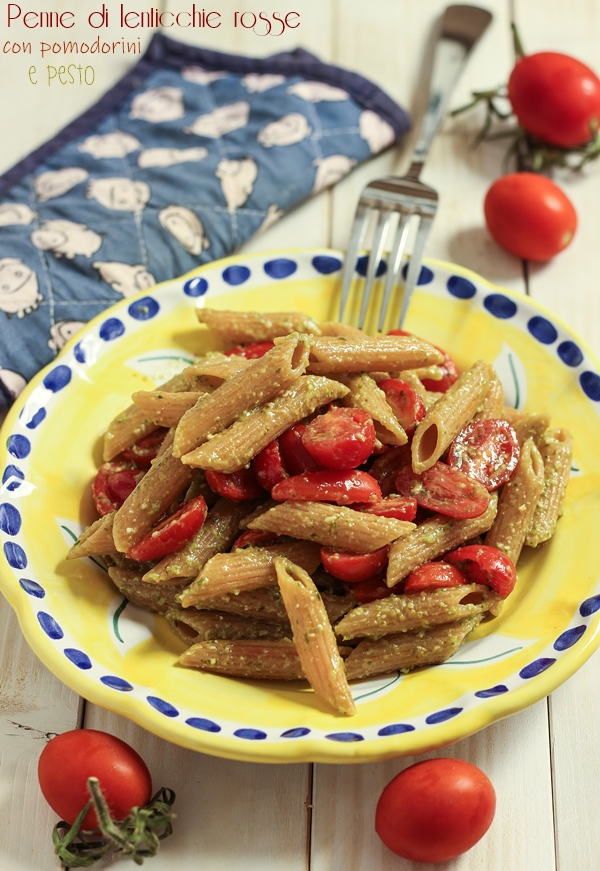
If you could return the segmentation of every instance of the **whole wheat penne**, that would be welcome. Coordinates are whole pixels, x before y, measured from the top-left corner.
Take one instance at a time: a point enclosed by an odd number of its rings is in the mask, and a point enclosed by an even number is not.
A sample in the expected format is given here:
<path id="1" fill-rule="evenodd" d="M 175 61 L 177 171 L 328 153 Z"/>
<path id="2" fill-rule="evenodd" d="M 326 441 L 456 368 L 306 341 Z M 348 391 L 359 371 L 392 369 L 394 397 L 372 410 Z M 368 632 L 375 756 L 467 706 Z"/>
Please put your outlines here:
<path id="1" fill-rule="evenodd" d="M 342 658 L 339 653 L 334 633 L 319 593 L 309 574 L 300 567 L 287 559 L 275 558 L 274 563 L 281 593 L 292 628 L 294 643 L 305 675 L 317 697 L 337 713 L 351 716 L 357 712 L 348 683 Z"/>
<path id="2" fill-rule="evenodd" d="M 486 394 L 480 404 L 479 409 L 474 416 L 474 420 L 495 419 L 502 419 L 504 407 L 504 389 L 492 365 L 488 364 L 488 389 Z"/>
<path id="3" fill-rule="evenodd" d="M 205 611 L 193 609 L 184 609 L 174 605 L 166 612 L 165 617 L 177 635 L 189 644 L 220 639 L 225 640 L 245 639 L 266 640 L 272 641 L 286 638 L 290 641 L 292 636 L 291 627 L 281 623 L 272 623 L 217 611 Z"/>
<path id="4" fill-rule="evenodd" d="M 403 445 L 408 441 L 406 433 L 396 417 L 383 392 L 377 385 L 376 381 L 366 373 L 356 373 L 340 377 L 340 381 L 348 387 L 350 392 L 343 399 L 344 405 L 365 410 L 370 414 L 373 420 L 376 435 L 383 444 L 394 445 Z"/>
<path id="5" fill-rule="evenodd" d="M 246 358 L 240 355 L 232 355 L 228 356 L 220 353 L 215 353 L 194 364 L 188 368 L 183 372 L 200 376 L 212 384 L 215 388 L 219 386 L 225 381 L 252 365 L 252 360 Z"/>
<path id="6" fill-rule="evenodd" d="M 127 552 L 131 547 L 148 533 L 156 522 L 191 480 L 191 469 L 172 455 L 173 430 L 170 430 L 163 443 L 163 452 L 156 460 L 115 514 L 113 536 L 117 550 Z"/>
<path id="7" fill-rule="evenodd" d="M 252 511 L 240 520 L 240 529 L 243 530 L 247 529 L 249 524 L 256 518 L 263 514 L 272 507 L 280 503 L 275 500 L 270 498 L 262 502 Z M 250 505 L 255 503 L 245 503 Z"/>
<path id="8" fill-rule="evenodd" d="M 185 413 L 177 426 L 174 445 L 174 455 L 179 457 L 200 446 L 216 433 L 225 429 L 244 413 L 264 404 L 299 379 L 306 367 L 308 360 L 308 346 L 306 338 L 297 333 L 285 338 L 282 343 L 269 351 L 263 356 L 251 362 L 249 366 L 226 381 L 211 394 L 200 397 L 195 406 Z"/>
<path id="9" fill-rule="evenodd" d="M 499 499 L 497 516 L 485 539 L 485 544 L 500 549 L 516 564 L 532 522 L 534 512 L 542 491 L 544 480 L 544 465 L 538 449 L 530 437 L 522 447 L 519 461 L 511 478 L 504 486 Z"/>
<path id="10" fill-rule="evenodd" d="M 197 403 L 200 396 L 206 395 L 206 392 L 188 391 L 177 393 L 173 393 L 157 390 L 159 391 L 138 391 L 132 395 L 133 402 L 143 411 L 145 415 L 158 425 L 170 428 L 176 427 L 182 416 Z"/>
<path id="11" fill-rule="evenodd" d="M 429 410 L 426 415 L 417 425 L 412 443 L 412 466 L 415 473 L 422 473 L 432 466 L 441 456 L 463 427 L 472 419 L 488 389 L 489 381 L 487 365 L 484 361 L 479 361 L 458 378 Z"/>
<path id="12" fill-rule="evenodd" d="M 513 426 L 513 427 L 530 416 L 529 413 L 509 406 L 505 405 L 499 417 L 505 420 Z"/>
<path id="13" fill-rule="evenodd" d="M 378 640 L 363 639 L 344 662 L 348 681 L 391 672 L 398 670 L 404 672 L 416 667 L 444 662 L 456 652 L 469 634 L 481 620 L 481 615 L 476 615 L 462 621 L 439 625 L 427 630 L 418 630 L 387 635 Z"/>
<path id="14" fill-rule="evenodd" d="M 220 640 L 196 643 L 183 653 L 178 660 L 180 664 L 187 667 L 193 667 L 213 673 L 245 678 L 276 680 L 292 680 L 305 679 L 294 642 L 284 640 L 276 641 L 248 640 L 241 639 L 232 641 Z"/>
<path id="15" fill-rule="evenodd" d="M 544 443 L 545 434 L 549 426 L 551 418 L 551 414 L 541 413 L 543 414 L 535 413 L 528 416 L 512 425 L 521 446 L 526 442 L 531 437 L 539 450 Z"/>
<path id="16" fill-rule="evenodd" d="M 485 512 L 478 517 L 469 519 L 457 519 L 438 514 L 424 521 L 406 535 L 394 542 L 389 550 L 386 584 L 391 587 L 403 580 L 409 573 L 423 563 L 435 559 L 445 553 L 456 548 L 467 540 L 489 530 L 495 520 L 497 509 L 497 494 L 492 492 L 489 504 Z"/>
<path id="17" fill-rule="evenodd" d="M 289 428 L 322 405 L 344 396 L 349 391 L 344 385 L 330 379 L 312 376 L 301 376 L 286 390 L 270 402 L 243 416 L 225 430 L 217 434 L 206 443 L 182 456 L 183 463 L 203 468 L 226 472 L 238 471 L 246 466 L 252 458 Z"/>
<path id="18" fill-rule="evenodd" d="M 166 584 L 159 587 L 147 584 L 141 580 L 141 573 L 135 570 L 120 568 L 115 566 L 108 569 L 109 576 L 121 593 L 133 604 L 147 610 L 163 614 L 176 603 L 177 598 L 182 592 L 185 586 L 180 583 Z"/>
<path id="19" fill-rule="evenodd" d="M 143 576 L 144 581 L 150 583 L 162 583 L 169 582 L 174 578 L 195 578 L 206 562 L 218 553 L 229 550 L 239 531 L 239 521 L 247 512 L 249 507 L 248 503 L 234 503 L 220 497 L 209 512 L 203 525 L 190 541 L 179 550 L 166 556 Z"/>
<path id="20" fill-rule="evenodd" d="M 113 528 L 115 512 L 111 513 L 101 517 L 85 529 L 81 534 L 78 539 L 68 552 L 67 559 L 74 559 L 97 555 L 113 554 L 116 550 L 113 535 Z"/>
<path id="21" fill-rule="evenodd" d="M 319 335 L 320 331 L 316 322 L 305 314 L 298 312 L 245 312 L 231 311 L 203 308 L 197 310 L 198 321 L 213 330 L 225 340 L 234 344 L 266 341 L 295 332 Z"/>
<path id="22" fill-rule="evenodd" d="M 363 330 L 348 324 L 344 324 L 339 322 L 327 321 L 329 322 L 319 322 L 320 334 L 324 336 L 362 336 L 366 335 Z"/>
<path id="23" fill-rule="evenodd" d="M 413 337 L 397 336 L 384 336 L 374 337 L 366 336 L 313 337 L 310 341 L 310 359 L 307 371 L 312 374 L 321 374 L 363 372 L 382 370 L 402 370 L 443 362 L 443 355 L 429 343 Z"/>
<path id="24" fill-rule="evenodd" d="M 540 447 L 540 453 L 544 466 L 544 480 L 541 494 L 535 508 L 530 528 L 524 544 L 534 547 L 551 538 L 554 533 L 558 520 L 561 515 L 565 493 L 571 470 L 573 438 L 569 431 L 561 429 L 547 430 L 544 442 Z"/>
<path id="25" fill-rule="evenodd" d="M 372 552 L 405 535 L 416 527 L 413 523 L 356 511 L 344 506 L 338 506 L 317 502 L 283 502 L 258 517 L 247 526 L 251 529 L 260 529 L 274 532 L 279 535 L 288 535 L 298 538 L 337 548 L 361 553 Z"/>
<path id="26" fill-rule="evenodd" d="M 486 611 L 498 601 L 498 595 L 487 586 L 472 584 L 466 584 L 458 586 L 425 590 L 419 593 L 394 595 L 359 606 L 348 613 L 336 625 L 336 633 L 345 640 L 360 637 L 379 638 L 392 634 L 420 629 L 424 630 L 440 624 L 449 623 L 472 617 Z"/>

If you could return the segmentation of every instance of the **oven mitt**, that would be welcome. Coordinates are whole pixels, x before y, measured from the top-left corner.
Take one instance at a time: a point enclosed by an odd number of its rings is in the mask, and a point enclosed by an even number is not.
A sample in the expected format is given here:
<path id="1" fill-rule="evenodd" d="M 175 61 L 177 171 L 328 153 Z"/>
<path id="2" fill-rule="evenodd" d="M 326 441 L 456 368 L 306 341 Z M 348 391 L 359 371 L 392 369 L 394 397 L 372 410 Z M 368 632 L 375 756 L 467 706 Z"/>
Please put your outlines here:
<path id="1" fill-rule="evenodd" d="M 298 203 L 334 184 L 358 164 L 389 146 L 411 126 L 407 114 L 375 85 L 357 74 L 325 64 L 302 48 L 260 60 L 191 47 L 156 33 L 147 51 L 135 67 L 94 106 L 0 178 L 0 416 L 29 379 L 50 360 L 83 324 L 122 298 L 231 253 L 246 240 L 267 228 Z"/>

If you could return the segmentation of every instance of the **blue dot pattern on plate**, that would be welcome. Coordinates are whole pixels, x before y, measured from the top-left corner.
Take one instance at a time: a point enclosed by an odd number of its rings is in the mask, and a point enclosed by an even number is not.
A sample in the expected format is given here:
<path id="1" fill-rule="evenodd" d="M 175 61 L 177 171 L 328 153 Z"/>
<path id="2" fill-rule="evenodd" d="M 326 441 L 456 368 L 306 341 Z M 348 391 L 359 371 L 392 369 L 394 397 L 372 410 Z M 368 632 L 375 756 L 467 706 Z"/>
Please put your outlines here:
<path id="1" fill-rule="evenodd" d="M 600 595 L 597 595 L 584 600 L 579 609 L 581 616 L 585 617 L 590 616 L 594 613 L 600 610 Z"/>
<path id="2" fill-rule="evenodd" d="M 541 316 L 535 316 L 529 319 L 527 326 L 529 331 L 533 337 L 543 344 L 551 344 L 555 342 L 558 337 L 558 333 L 552 322 Z"/>
<path id="3" fill-rule="evenodd" d="M 160 698 L 153 696 L 147 696 L 147 700 L 151 706 L 164 715 L 171 718 L 179 716 L 179 711 L 174 706 Z"/>
<path id="4" fill-rule="evenodd" d="M 198 276 L 187 281 L 184 285 L 183 290 L 186 295 L 195 298 L 202 296 L 207 292 L 209 286 L 207 281 L 205 278 Z"/>
<path id="5" fill-rule="evenodd" d="M 484 307 L 495 317 L 501 319 L 510 319 L 517 313 L 517 306 L 515 302 L 503 294 L 493 293 L 485 297 L 484 302 Z"/>
<path id="6" fill-rule="evenodd" d="M 31 443 L 25 436 L 19 435 L 11 435 L 7 441 L 7 450 L 12 456 L 18 459 L 23 459 L 27 457 L 31 450 Z"/>
<path id="7" fill-rule="evenodd" d="M 329 740 L 340 742 L 348 743 L 362 741 L 364 740 L 364 737 L 358 733 L 350 732 L 339 732 L 327 734 L 325 737 Z"/>
<path id="8" fill-rule="evenodd" d="M 63 630 L 51 615 L 40 610 L 37 614 L 37 618 L 41 627 L 48 637 L 54 640 L 61 640 L 64 636 Z"/>
<path id="9" fill-rule="evenodd" d="M 101 326 L 99 332 L 100 338 L 107 342 L 114 340 L 124 334 L 125 330 L 124 324 L 117 318 L 108 318 Z"/>
<path id="10" fill-rule="evenodd" d="M 127 681 L 119 677 L 111 675 L 105 675 L 100 678 L 101 683 L 113 689 L 124 692 L 128 692 L 133 690 L 133 686 Z"/>
<path id="11" fill-rule="evenodd" d="M 266 262 L 263 266 L 264 272 L 270 277 L 274 279 L 283 279 L 288 277 L 294 273 L 298 269 L 296 261 L 284 258 L 279 258 Z"/>
<path id="12" fill-rule="evenodd" d="M 67 365 L 59 365 L 50 371 L 44 378 L 42 384 L 49 390 L 54 393 L 58 392 L 66 386 L 71 381 L 72 371 Z"/>
<path id="13" fill-rule="evenodd" d="M 435 712 L 426 717 L 425 722 L 429 725 L 439 724 L 453 718 L 462 712 L 463 708 L 458 707 L 454 707 Z"/>
<path id="14" fill-rule="evenodd" d="M 129 306 L 128 311 L 129 315 L 133 318 L 141 321 L 150 319 L 154 317 L 158 314 L 160 308 L 158 302 L 153 298 L 148 296 L 134 302 Z"/>
<path id="15" fill-rule="evenodd" d="M 544 657 L 536 660 L 526 666 L 519 672 L 519 676 L 524 679 L 529 679 L 539 675 L 540 674 L 555 663 L 557 659 Z"/>
<path id="16" fill-rule="evenodd" d="M 476 293 L 476 286 L 470 281 L 462 276 L 452 275 L 447 282 L 447 291 L 453 296 L 460 299 L 469 299 L 474 297 Z"/>
<path id="17" fill-rule="evenodd" d="M 247 266 L 241 265 L 231 265 L 223 270 L 222 277 L 225 282 L 231 286 L 237 286 L 243 284 L 248 280 L 251 274 L 250 270 Z"/>
<path id="18" fill-rule="evenodd" d="M 504 685 L 496 685 L 496 686 L 483 690 L 475 692 L 475 696 L 481 698 L 492 698 L 505 693 L 508 692 L 508 688 Z"/>
<path id="19" fill-rule="evenodd" d="M 27 558 L 25 552 L 21 546 L 14 542 L 6 542 L 4 545 L 4 552 L 6 560 L 11 567 L 17 569 L 24 569 L 27 565 Z"/>
<path id="20" fill-rule="evenodd" d="M 368 268 L 369 258 L 367 255 L 362 255 L 357 260 L 355 268 L 359 275 L 366 276 Z M 384 274 L 387 270 L 387 264 L 382 258 L 377 265 L 376 276 L 378 277 Z"/>
<path id="21" fill-rule="evenodd" d="M 18 534 L 21 528 L 21 516 L 16 507 L 8 503 L 2 503 L 0 506 L 0 530 L 8 535 L 14 536 Z"/>
<path id="22" fill-rule="evenodd" d="M 36 598 L 44 598 L 45 594 L 44 588 L 38 583 L 30 579 L 20 578 L 19 583 L 23 590 L 28 594 Z"/>
<path id="23" fill-rule="evenodd" d="M 593 401 L 600 402 L 600 377 L 596 372 L 586 371 L 580 375 L 580 383 L 585 395 Z"/>
<path id="24" fill-rule="evenodd" d="M 265 732 L 258 729 L 250 728 L 241 728 L 234 731 L 234 734 L 236 737 L 248 740 L 264 740 L 267 736 Z"/>
<path id="25" fill-rule="evenodd" d="M 340 270 L 342 266 L 342 262 L 337 258 L 324 255 L 317 255 L 312 260 L 312 265 L 317 272 L 324 275 L 328 275 Z"/>
<path id="26" fill-rule="evenodd" d="M 310 733 L 310 729 L 306 727 L 298 727 L 296 728 L 288 729 L 281 734 L 281 737 L 286 738 L 295 738 L 302 737 Z"/>
<path id="27" fill-rule="evenodd" d="M 580 640 L 580 639 L 585 632 L 587 627 L 584 624 L 565 631 L 557 638 L 553 645 L 555 650 L 562 651 L 571 647 Z"/>
<path id="28" fill-rule="evenodd" d="M 193 717 L 185 721 L 187 725 L 199 730 L 213 733 L 217 733 L 221 731 L 221 727 L 213 721 L 205 718 Z"/>
<path id="29" fill-rule="evenodd" d="M 77 362 L 83 365 L 86 361 L 86 356 L 85 351 L 80 341 L 75 346 L 73 350 L 73 354 Z"/>
<path id="30" fill-rule="evenodd" d="M 577 367 L 583 362 L 583 354 L 579 347 L 571 340 L 567 340 L 560 343 L 557 349 L 558 355 L 562 362 L 571 367 Z"/>
<path id="31" fill-rule="evenodd" d="M 391 724 L 382 728 L 377 732 L 378 736 L 384 737 L 391 736 L 408 732 L 415 730 L 415 727 L 409 724 L 398 723 L 396 724 Z"/>
<path id="32" fill-rule="evenodd" d="M 20 486 L 20 482 L 24 480 L 25 476 L 21 469 L 14 465 L 10 464 L 5 468 L 2 478 L 2 484 L 5 485 L 8 491 L 13 491 Z"/>
<path id="33" fill-rule="evenodd" d="M 65 648 L 63 652 L 67 658 L 75 665 L 82 670 L 88 670 L 92 668 L 92 664 L 88 655 L 84 652 L 75 648 Z"/>
<path id="34" fill-rule="evenodd" d="M 417 285 L 421 286 L 426 285 L 432 282 L 434 277 L 432 270 L 425 266 L 422 266 L 417 282 Z M 404 279 L 406 280 L 408 272 L 408 264 L 405 264 L 402 270 L 402 274 Z"/>
<path id="35" fill-rule="evenodd" d="M 26 425 L 28 429 L 35 429 L 45 419 L 46 415 L 46 408 L 40 408 Z"/>

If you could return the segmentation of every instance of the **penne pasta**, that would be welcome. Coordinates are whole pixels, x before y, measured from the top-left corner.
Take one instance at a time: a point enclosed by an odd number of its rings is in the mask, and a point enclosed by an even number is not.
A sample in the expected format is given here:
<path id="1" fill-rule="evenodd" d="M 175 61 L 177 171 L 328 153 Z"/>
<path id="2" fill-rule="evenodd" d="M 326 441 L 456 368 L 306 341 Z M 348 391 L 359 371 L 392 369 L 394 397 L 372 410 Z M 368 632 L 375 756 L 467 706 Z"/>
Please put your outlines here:
<path id="1" fill-rule="evenodd" d="M 163 614 L 175 605 L 178 596 L 182 593 L 184 587 L 181 583 L 168 584 L 158 587 L 149 585 L 142 581 L 140 571 L 116 567 L 108 567 L 108 575 L 120 592 L 133 604 L 144 609 Z"/>
<path id="2" fill-rule="evenodd" d="M 352 335 L 335 337 L 313 337 L 310 341 L 310 359 L 307 371 L 312 374 L 322 374 L 364 372 L 382 370 L 403 370 L 443 362 L 443 355 L 431 345 L 423 340 L 408 336 L 381 336 L 377 337 Z"/>
<path id="3" fill-rule="evenodd" d="M 179 663 L 186 667 L 192 667 L 213 673 L 245 678 L 275 680 L 293 680 L 304 679 L 304 673 L 293 641 L 241 640 L 230 641 L 218 640 L 194 644 L 180 656 Z"/>
<path id="4" fill-rule="evenodd" d="M 248 639 L 271 641 L 286 639 L 291 640 L 291 627 L 281 623 L 272 623 L 217 611 L 204 611 L 193 609 L 185 609 L 173 605 L 164 615 L 177 635 L 188 644 L 194 644 L 202 641 Z"/>
<path id="5" fill-rule="evenodd" d="M 106 555 L 114 553 L 116 549 L 113 536 L 113 528 L 115 511 L 98 519 L 84 530 L 69 551 L 67 555 L 67 559 L 74 559 L 98 555 Z"/>
<path id="6" fill-rule="evenodd" d="M 545 435 L 550 423 L 551 414 L 532 414 L 527 416 L 513 425 L 518 440 L 521 447 L 531 437 L 539 450 L 544 443 Z"/>
<path id="7" fill-rule="evenodd" d="M 487 419 L 502 419 L 504 407 L 504 389 L 492 366 L 488 364 L 488 390 L 480 405 L 479 409 L 474 416 L 474 420 Z"/>
<path id="8" fill-rule="evenodd" d="M 133 394 L 132 398 L 137 407 L 141 409 L 147 417 L 159 426 L 163 426 L 169 428 L 176 427 L 182 416 L 195 405 L 200 397 L 207 394 L 206 392 L 190 391 L 185 391 L 178 393 L 171 393 L 161 390 L 156 391 L 139 391 Z"/>
<path id="9" fill-rule="evenodd" d="M 343 399 L 344 405 L 365 410 L 371 415 L 374 424 L 376 435 L 383 444 L 394 445 L 404 445 L 408 440 L 406 433 L 400 424 L 387 400 L 383 391 L 379 389 L 375 380 L 366 373 L 355 373 L 344 376 L 339 376 L 339 380 L 351 391 Z"/>
<path id="10" fill-rule="evenodd" d="M 294 642 L 303 671 L 317 697 L 337 713 L 348 715 L 356 714 L 356 710 L 334 634 L 319 593 L 309 574 L 289 560 L 277 557 L 274 561 L 279 586 L 292 629 Z"/>
<path id="11" fill-rule="evenodd" d="M 569 431 L 560 429 L 547 431 L 544 442 L 540 448 L 540 453 L 544 466 L 544 474 L 542 490 L 534 511 L 532 521 L 525 540 L 525 544 L 534 547 L 551 538 L 555 531 L 558 520 L 561 515 L 567 485 L 571 471 L 573 437 Z"/>
<path id="12" fill-rule="evenodd" d="M 330 322 L 319 322 L 320 334 L 324 336 L 362 336 L 366 335 L 364 331 L 351 325 L 338 322 L 328 321 Z"/>
<path id="13" fill-rule="evenodd" d="M 234 344 L 251 343 L 271 340 L 294 332 L 305 333 L 318 336 L 320 332 L 318 325 L 313 319 L 300 312 L 281 312 L 269 313 L 228 311 L 204 308 L 198 308 L 196 312 L 199 322 L 205 325 L 215 332 L 225 340 Z"/>
<path id="14" fill-rule="evenodd" d="M 219 386 L 225 381 L 252 365 L 252 361 L 240 355 L 226 355 L 218 353 L 214 353 L 188 368 L 183 372 L 199 376 L 211 383 L 215 388 Z"/>

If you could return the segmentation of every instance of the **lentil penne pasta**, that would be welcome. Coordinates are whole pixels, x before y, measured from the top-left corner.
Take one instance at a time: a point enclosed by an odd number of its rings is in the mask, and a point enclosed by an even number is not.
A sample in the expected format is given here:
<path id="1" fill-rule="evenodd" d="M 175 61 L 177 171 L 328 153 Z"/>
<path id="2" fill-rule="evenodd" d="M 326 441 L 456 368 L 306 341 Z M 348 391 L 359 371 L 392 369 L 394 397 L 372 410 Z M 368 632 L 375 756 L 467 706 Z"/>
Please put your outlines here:
<path id="1" fill-rule="evenodd" d="M 348 324 L 344 324 L 339 322 L 330 322 L 320 322 L 318 325 L 320 330 L 320 334 L 324 336 L 362 336 L 366 335 L 363 330 Z"/>
<path id="2" fill-rule="evenodd" d="M 364 409 L 370 414 L 373 420 L 376 434 L 383 444 L 398 445 L 406 444 L 408 440 L 407 436 L 386 399 L 384 392 L 379 389 L 375 380 L 366 373 L 357 373 L 340 377 L 341 382 L 346 385 L 350 391 L 343 400 L 345 406 Z"/>
<path id="3" fill-rule="evenodd" d="M 544 443 L 545 435 L 550 423 L 551 415 L 545 414 L 532 414 L 517 422 L 513 426 L 520 445 L 524 445 L 528 438 L 532 438 L 536 446 L 539 450 Z"/>
<path id="4" fill-rule="evenodd" d="M 443 355 L 427 342 L 408 336 L 385 336 L 377 337 L 352 335 L 335 337 L 326 336 L 310 338 L 310 360 L 307 371 L 312 374 L 326 374 L 408 369 L 443 362 Z"/>
<path id="5" fill-rule="evenodd" d="M 534 511 L 532 521 L 525 540 L 525 544 L 534 547 L 551 538 L 554 533 L 559 518 L 561 514 L 565 493 L 571 470 L 573 438 L 570 432 L 560 429 L 546 431 L 544 442 L 540 447 L 540 453 L 544 466 L 544 474 L 542 490 Z"/>
<path id="6" fill-rule="evenodd" d="M 113 527 L 115 514 L 114 512 L 101 517 L 84 530 L 69 551 L 67 555 L 67 559 L 73 559 L 86 557 L 96 555 L 105 555 L 114 553 L 117 549 L 114 542 L 113 533 Z"/>
<path id="7" fill-rule="evenodd" d="M 287 559 L 275 558 L 274 563 L 281 593 L 292 628 L 294 642 L 303 671 L 317 697 L 339 714 L 353 715 L 356 710 L 347 679 L 342 658 L 339 653 L 334 633 L 319 593 L 308 573 Z"/>
<path id="8" fill-rule="evenodd" d="M 142 582 L 140 571 L 116 567 L 108 567 L 108 575 L 120 592 L 134 605 L 155 612 L 163 614 L 176 603 L 177 598 L 183 591 L 184 585 L 180 583 L 166 584 L 159 587 Z"/>
<path id="9" fill-rule="evenodd" d="M 269 313 L 228 311 L 204 308 L 198 308 L 197 313 L 198 321 L 208 327 L 229 342 L 234 343 L 250 343 L 266 341 L 295 332 L 319 335 L 320 331 L 316 322 L 311 318 L 300 312 L 281 312 Z"/>
<path id="10" fill-rule="evenodd" d="M 147 417 L 159 426 L 170 428 L 176 427 L 183 415 L 193 407 L 201 396 L 206 395 L 206 392 L 190 391 L 185 391 L 178 393 L 171 393 L 159 390 L 157 391 L 140 391 L 133 394 L 132 398 L 137 407 L 141 409 Z"/>
<path id="11" fill-rule="evenodd" d="M 228 356 L 216 353 L 185 369 L 183 373 L 195 374 L 212 383 L 215 388 L 219 386 L 225 381 L 252 365 L 252 361 L 238 355 L 232 355 Z"/>
<path id="12" fill-rule="evenodd" d="M 183 653 L 178 660 L 180 664 L 187 667 L 193 667 L 213 673 L 245 678 L 275 680 L 296 680 L 305 678 L 294 642 L 285 640 L 275 641 L 249 640 L 240 639 L 231 641 L 219 640 L 196 643 Z"/>
<path id="13" fill-rule="evenodd" d="M 184 609 L 174 605 L 164 615 L 177 635 L 189 644 L 197 643 L 202 641 L 248 639 L 268 641 L 277 641 L 286 638 L 291 640 L 291 627 L 281 623 L 272 623 L 217 611 L 205 611 L 193 609 Z"/>
<path id="14" fill-rule="evenodd" d="M 487 419 L 502 419 L 504 407 L 504 389 L 492 366 L 488 366 L 488 390 L 480 405 L 480 409 L 474 416 L 474 420 Z"/>

